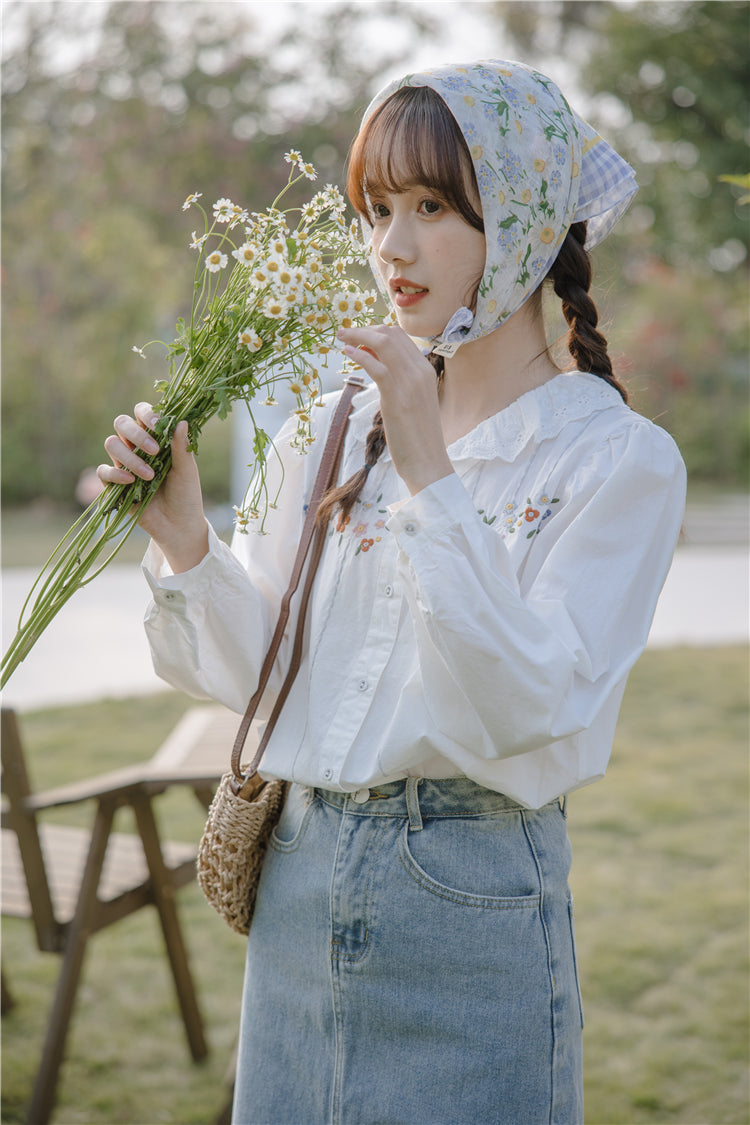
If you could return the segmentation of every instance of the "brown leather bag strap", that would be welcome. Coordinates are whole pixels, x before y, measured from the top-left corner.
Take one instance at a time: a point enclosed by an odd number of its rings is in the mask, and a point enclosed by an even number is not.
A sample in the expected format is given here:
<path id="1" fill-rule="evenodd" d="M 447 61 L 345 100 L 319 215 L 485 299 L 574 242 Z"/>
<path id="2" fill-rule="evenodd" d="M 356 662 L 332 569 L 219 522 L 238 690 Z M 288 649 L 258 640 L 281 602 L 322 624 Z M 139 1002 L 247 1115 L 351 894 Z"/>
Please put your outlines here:
<path id="1" fill-rule="evenodd" d="M 320 465 L 317 473 L 288 587 L 282 599 L 277 624 L 261 670 L 257 688 L 249 702 L 236 736 L 232 752 L 231 765 L 236 790 L 256 773 L 270 736 L 299 669 L 306 612 L 316 570 L 321 556 L 326 534 L 326 528 L 315 526 L 317 510 L 324 494 L 335 480 L 339 465 L 353 397 L 365 384 L 361 376 L 349 375 L 334 413 Z M 248 768 L 244 772 L 240 766 L 240 758 L 250 727 L 271 674 L 289 618 L 291 601 L 297 589 L 313 538 L 314 542 L 305 578 L 290 666 L 258 749 Z"/>

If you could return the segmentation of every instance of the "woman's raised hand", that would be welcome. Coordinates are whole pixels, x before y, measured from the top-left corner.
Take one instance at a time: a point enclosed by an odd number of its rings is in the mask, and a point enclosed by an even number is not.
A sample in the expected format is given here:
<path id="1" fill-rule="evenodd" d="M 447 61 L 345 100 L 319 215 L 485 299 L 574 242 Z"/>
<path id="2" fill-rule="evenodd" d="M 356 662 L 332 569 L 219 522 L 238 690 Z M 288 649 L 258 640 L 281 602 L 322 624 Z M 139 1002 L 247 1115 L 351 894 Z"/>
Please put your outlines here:
<path id="1" fill-rule="evenodd" d="M 161 549 L 175 574 L 192 568 L 200 562 L 208 551 L 208 530 L 204 513 L 198 468 L 192 453 L 188 449 L 188 428 L 186 422 L 180 422 L 176 428 L 171 442 L 172 466 L 165 480 L 140 517 L 139 523 Z M 153 478 L 153 470 L 139 455 L 139 450 L 149 455 L 158 452 L 158 444 L 148 430 L 158 420 L 150 403 L 141 402 L 136 405 L 133 416 L 119 415 L 114 422 L 115 433 L 107 438 L 104 445 L 113 463 L 100 465 L 96 473 L 104 483 L 127 484 L 138 478 L 149 480 Z"/>
<path id="2" fill-rule="evenodd" d="M 412 495 L 451 473 L 453 468 L 447 453 L 442 427 L 435 370 L 408 335 L 398 326 L 377 325 L 364 328 L 339 329 L 338 337 L 344 345 L 343 352 L 363 367 L 378 386 L 387 444 L 396 469 Z"/>

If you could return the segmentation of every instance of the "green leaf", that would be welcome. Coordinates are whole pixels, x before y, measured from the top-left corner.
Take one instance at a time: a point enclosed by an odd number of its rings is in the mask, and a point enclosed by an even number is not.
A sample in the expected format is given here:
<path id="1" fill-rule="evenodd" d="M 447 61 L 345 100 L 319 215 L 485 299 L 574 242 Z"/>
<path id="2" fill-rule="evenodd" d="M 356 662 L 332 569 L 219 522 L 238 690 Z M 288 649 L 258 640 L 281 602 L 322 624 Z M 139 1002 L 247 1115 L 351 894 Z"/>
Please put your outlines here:
<path id="1" fill-rule="evenodd" d="M 269 435 L 263 429 L 257 428 L 255 434 L 253 441 L 253 451 L 256 457 L 261 458 L 270 441 Z"/>

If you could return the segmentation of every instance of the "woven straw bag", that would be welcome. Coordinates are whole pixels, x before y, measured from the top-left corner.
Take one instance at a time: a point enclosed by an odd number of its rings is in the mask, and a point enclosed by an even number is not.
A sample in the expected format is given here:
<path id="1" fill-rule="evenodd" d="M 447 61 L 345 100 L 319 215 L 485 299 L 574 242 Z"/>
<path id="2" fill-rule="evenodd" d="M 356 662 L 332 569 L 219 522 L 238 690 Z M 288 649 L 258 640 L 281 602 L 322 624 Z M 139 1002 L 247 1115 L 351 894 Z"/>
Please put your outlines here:
<path id="1" fill-rule="evenodd" d="M 277 779 L 264 783 L 256 776 L 250 782 L 258 781 L 255 796 L 243 796 L 242 792 L 235 794 L 232 785 L 235 776 L 229 772 L 222 779 L 209 809 L 207 823 L 200 843 L 197 860 L 198 882 L 207 900 L 234 931 L 246 935 L 249 931 L 263 860 L 270 835 L 279 817 L 285 793 L 285 783 Z"/>
<path id="2" fill-rule="evenodd" d="M 223 776 L 210 807 L 197 857 L 198 884 L 207 900 L 232 929 L 241 934 L 249 933 L 264 856 L 270 836 L 279 818 L 288 784 L 280 779 L 264 781 L 256 774 L 265 749 L 300 665 L 305 617 L 313 581 L 325 539 L 325 527 L 315 527 L 317 508 L 324 493 L 336 477 L 353 396 L 365 384 L 360 377 L 349 375 L 332 421 L 320 466 L 317 474 L 288 588 L 282 600 L 278 622 L 260 674 L 258 687 L 249 703 L 236 737 L 231 758 L 231 770 Z M 249 768 L 241 767 L 240 759 L 252 722 L 271 673 L 288 622 L 291 601 L 310 553 L 301 599 L 290 667 Z"/>

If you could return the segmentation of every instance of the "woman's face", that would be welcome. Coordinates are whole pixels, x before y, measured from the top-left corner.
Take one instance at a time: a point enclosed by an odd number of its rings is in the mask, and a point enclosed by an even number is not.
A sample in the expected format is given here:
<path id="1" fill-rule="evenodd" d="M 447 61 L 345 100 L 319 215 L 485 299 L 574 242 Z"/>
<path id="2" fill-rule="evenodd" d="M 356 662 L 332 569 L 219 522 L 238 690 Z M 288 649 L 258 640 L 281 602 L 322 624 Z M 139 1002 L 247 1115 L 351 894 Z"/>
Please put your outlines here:
<path id="1" fill-rule="evenodd" d="M 414 184 L 396 192 L 381 190 L 371 192 L 369 220 L 373 228 L 373 247 L 375 264 L 389 292 L 399 324 L 411 337 L 430 338 L 442 333 L 453 314 L 462 306 L 471 306 L 475 290 L 484 269 L 486 248 L 484 234 L 476 230 L 429 188 Z"/>

